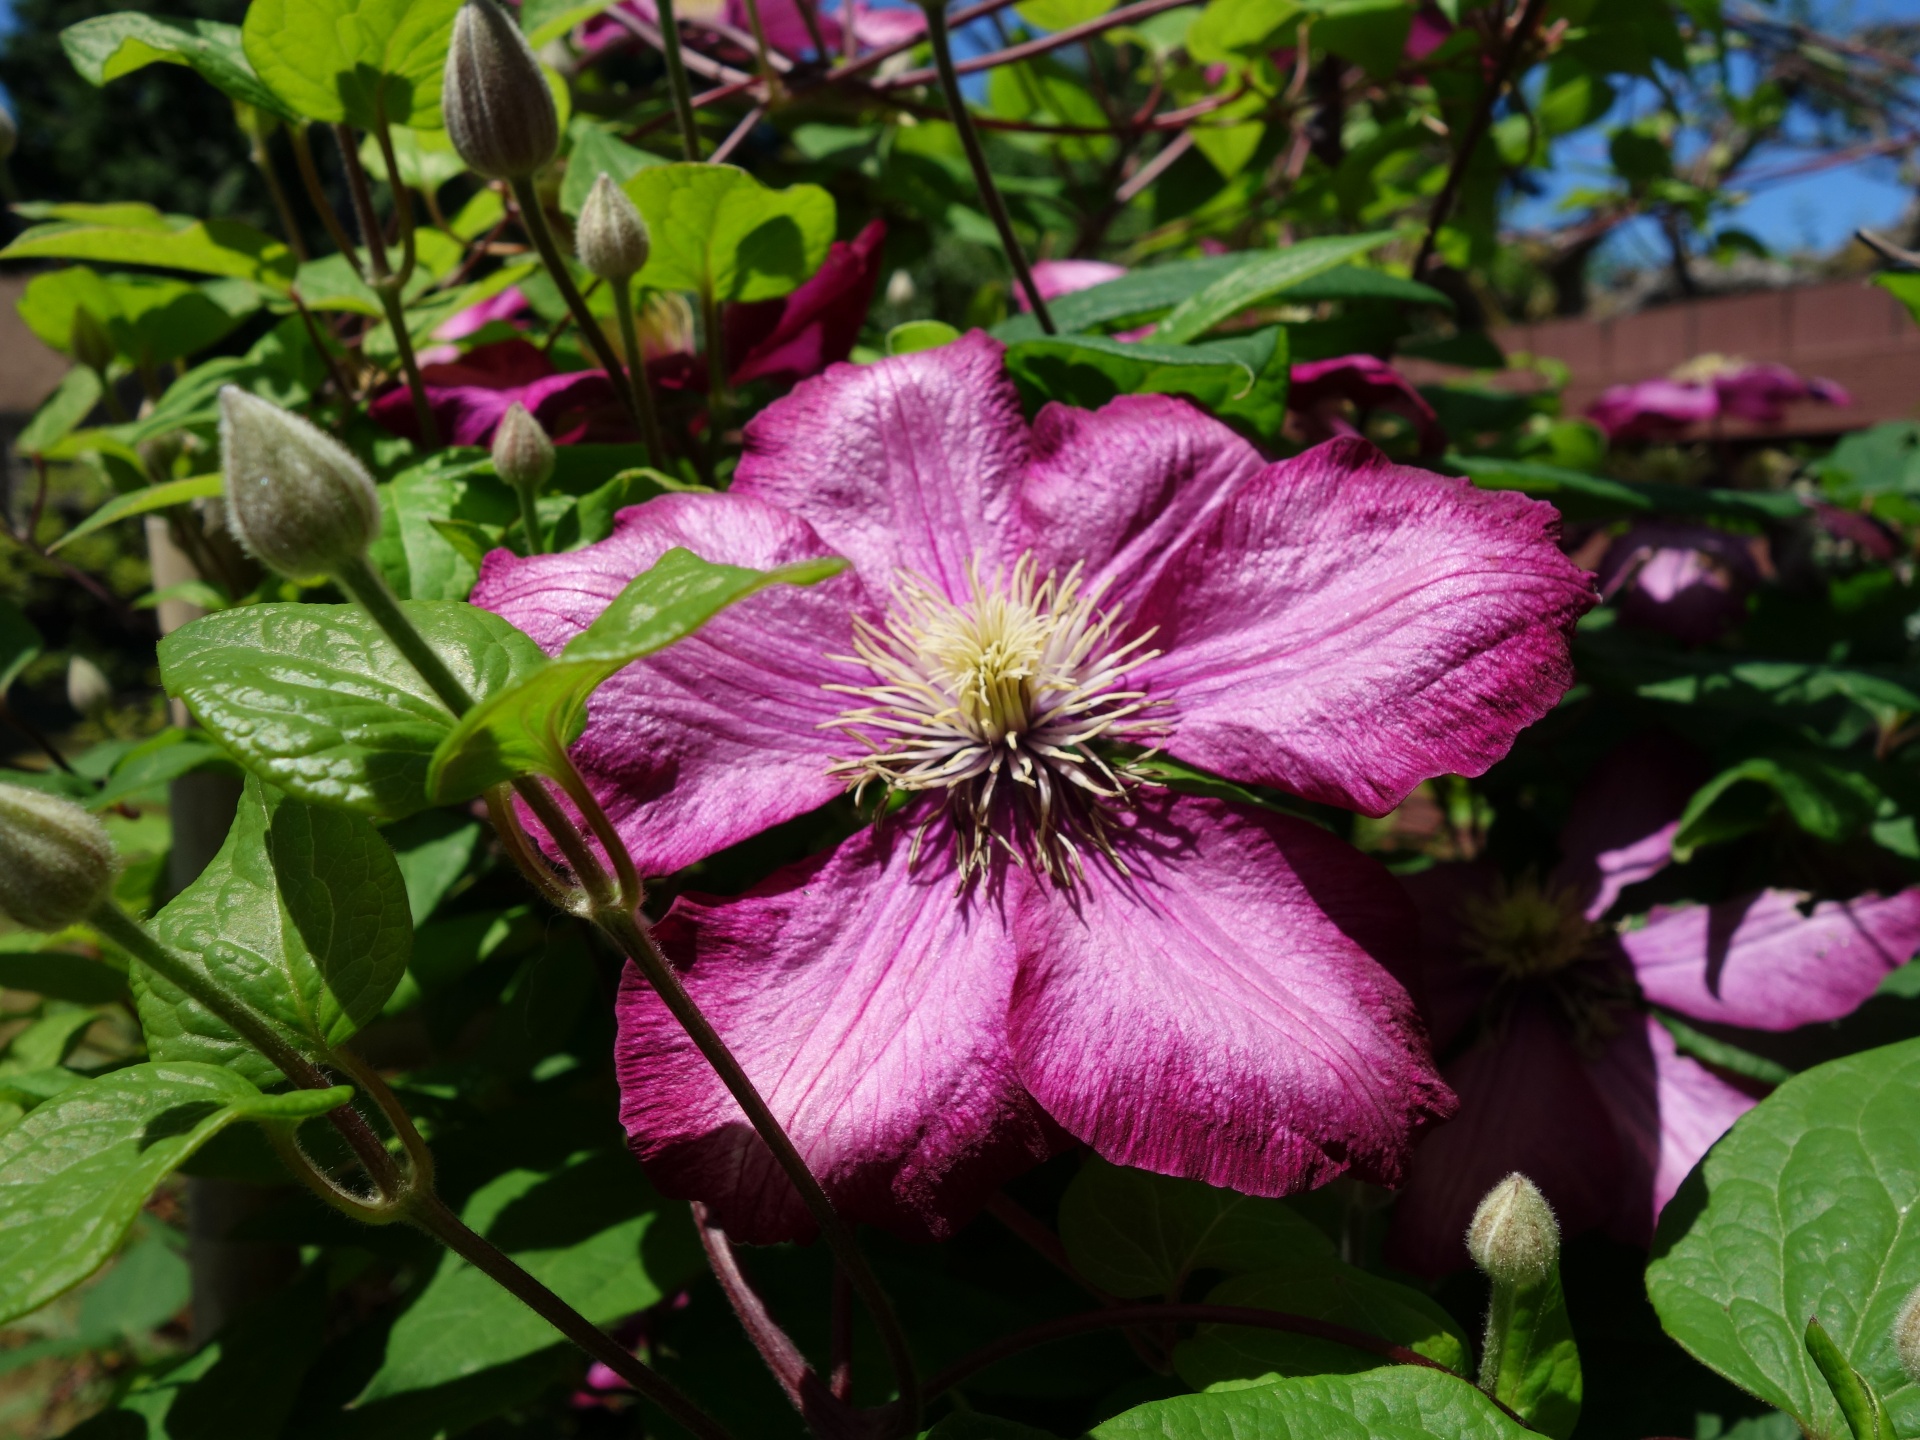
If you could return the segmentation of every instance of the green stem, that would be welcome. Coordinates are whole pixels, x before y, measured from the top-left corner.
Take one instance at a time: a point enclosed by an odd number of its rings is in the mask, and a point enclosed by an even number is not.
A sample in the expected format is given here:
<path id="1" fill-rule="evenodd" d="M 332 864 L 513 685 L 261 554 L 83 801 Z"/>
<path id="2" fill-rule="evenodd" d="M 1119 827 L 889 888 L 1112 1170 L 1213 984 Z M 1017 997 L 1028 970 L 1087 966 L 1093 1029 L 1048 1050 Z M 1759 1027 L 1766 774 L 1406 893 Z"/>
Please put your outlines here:
<path id="1" fill-rule="evenodd" d="M 709 376 L 709 432 L 717 445 L 723 428 L 723 415 L 728 406 L 725 362 L 719 304 L 708 285 L 701 292 L 702 319 Z"/>
<path id="2" fill-rule="evenodd" d="M 1057 333 L 988 165 L 984 150 L 964 100 L 953 60 L 943 0 L 926 0 L 927 31 L 950 117 L 960 137 L 982 199 L 997 230 L 1018 281 L 1043 332 L 1050 335 Z"/>
<path id="3" fill-rule="evenodd" d="M 698 163 L 702 158 L 689 80 L 683 59 L 673 0 L 657 0 L 657 13 L 669 83 L 685 156 L 688 161 Z"/>
<path id="4" fill-rule="evenodd" d="M 348 236 L 320 178 L 304 123 L 289 126 L 289 136 L 299 173 L 310 200 L 338 251 L 345 256 L 356 277 L 364 278 L 364 269 L 356 248 Z"/>
<path id="5" fill-rule="evenodd" d="M 463 716 L 475 703 L 472 696 L 415 627 L 377 570 L 361 555 L 344 565 L 333 577 L 370 616 L 456 717 Z"/>
<path id="6" fill-rule="evenodd" d="M 554 239 L 532 179 L 523 178 L 512 181 L 512 189 L 520 210 L 522 222 L 585 340 L 611 379 L 621 373 L 619 360 L 600 325 L 591 314 Z M 644 430 L 644 424 L 629 388 L 615 387 L 636 426 Z"/>
<path id="7" fill-rule="evenodd" d="M 906 1433 L 918 1433 L 922 1404 L 918 1376 L 907 1340 L 890 1300 L 870 1268 L 849 1226 L 839 1215 L 790 1137 L 722 1038 L 683 987 L 678 976 L 639 919 L 630 911 L 597 914 L 596 922 L 634 962 L 733 1097 L 792 1184 L 880 1331 L 908 1418 Z"/>
<path id="8" fill-rule="evenodd" d="M 1486 1323 L 1478 1380 L 1479 1387 L 1489 1395 L 1495 1395 L 1499 1388 L 1505 1342 L 1511 1329 L 1513 1309 L 1517 1287 L 1495 1281 L 1492 1286 Z"/>
<path id="9" fill-rule="evenodd" d="M 643 438 L 654 466 L 664 471 L 669 468 L 669 462 L 645 364 L 645 359 L 638 340 L 630 280 L 612 282 L 620 333 L 627 364 L 627 378 L 633 406 L 640 413 Z"/>
<path id="10" fill-rule="evenodd" d="M 407 1218 L 516 1297 L 594 1359 L 605 1364 L 646 1398 L 702 1440 L 731 1440 L 730 1434 L 676 1387 L 585 1318 L 493 1244 L 464 1224 L 435 1194 L 418 1191 L 407 1201 Z"/>
<path id="11" fill-rule="evenodd" d="M 536 555 L 544 552 L 544 535 L 537 509 L 537 494 L 533 486 L 515 486 L 521 520 L 527 536 L 527 555 Z"/>
<path id="12" fill-rule="evenodd" d="M 301 233 L 287 194 L 271 155 L 267 137 L 254 128 L 251 135 L 251 158 L 267 186 L 280 224 L 296 261 L 303 264 L 310 258 L 304 237 Z"/>
<path id="13" fill-rule="evenodd" d="M 440 449 L 440 438 L 405 319 L 403 291 L 414 266 L 414 242 L 410 206 L 404 187 L 399 184 L 391 143 L 383 124 L 379 133 L 390 174 L 403 241 L 403 262 L 398 272 L 392 270 L 366 175 L 349 127 L 341 123 L 334 128 L 348 180 L 350 194 L 367 252 L 371 286 L 380 298 L 410 391 L 422 442 L 428 449 Z"/>
<path id="14" fill-rule="evenodd" d="M 387 170 L 389 187 L 392 196 L 400 232 L 402 248 L 402 263 L 396 275 L 402 287 L 410 280 L 416 266 L 416 244 L 410 191 L 402 181 L 388 123 L 383 114 L 379 114 L 375 135 Z"/>
<path id="15" fill-rule="evenodd" d="M 441 447 L 441 439 L 406 321 L 404 306 L 400 293 L 401 281 L 396 274 L 374 282 L 372 287 L 379 296 L 395 341 L 404 375 L 410 392 L 417 424 L 423 445 L 431 451 Z"/>
<path id="16" fill-rule="evenodd" d="M 523 776 L 512 782 L 514 789 L 560 848 L 564 857 L 587 894 L 594 912 L 621 908 L 621 899 L 577 827 L 546 789 L 544 781 L 534 776 Z M 614 853 L 624 854 L 624 847 L 619 847 Z"/>

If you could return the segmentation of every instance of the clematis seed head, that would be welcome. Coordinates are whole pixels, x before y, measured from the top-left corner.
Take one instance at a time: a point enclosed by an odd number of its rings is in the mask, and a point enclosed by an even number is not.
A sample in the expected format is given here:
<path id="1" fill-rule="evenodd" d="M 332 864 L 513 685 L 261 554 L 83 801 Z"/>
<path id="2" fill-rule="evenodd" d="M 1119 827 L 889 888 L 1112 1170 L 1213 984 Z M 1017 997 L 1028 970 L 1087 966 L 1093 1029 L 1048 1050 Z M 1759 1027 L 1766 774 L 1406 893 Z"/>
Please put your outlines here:
<path id="1" fill-rule="evenodd" d="M 1546 1277 L 1557 1260 L 1560 1240 L 1557 1220 L 1541 1192 L 1525 1175 L 1515 1171 L 1495 1186 L 1480 1203 L 1467 1230 L 1466 1245 L 1475 1264 L 1497 1284 L 1520 1285 L 1536 1283 Z"/>
<path id="2" fill-rule="evenodd" d="M 552 475 L 556 461 L 555 447 L 538 420 L 520 402 L 514 402 L 496 429 L 491 449 L 493 464 L 500 477 L 517 490 L 538 492 Z"/>
<path id="3" fill-rule="evenodd" d="M 351 452 L 306 420 L 230 384 L 220 391 L 222 457 L 229 526 L 245 548 L 265 565 L 295 580 L 313 580 L 333 574 L 362 555 L 380 528 L 379 504 L 371 476 Z"/>
<path id="4" fill-rule="evenodd" d="M 554 156 L 559 146 L 558 117 L 553 97 L 536 58 L 516 22 L 493 0 L 467 0 L 455 20 L 444 76 L 442 105 L 445 128 L 456 151 L 471 169 L 488 179 L 519 180 L 532 176 Z"/>
<path id="5" fill-rule="evenodd" d="M 55 931 L 84 919 L 107 894 L 118 865 L 111 840 L 100 820 L 69 800 L 18 786 L 0 783 L 0 910 L 24 927 L 38 931 Z"/>
<path id="6" fill-rule="evenodd" d="M 1892 1338 L 1897 1358 L 1907 1376 L 1916 1384 L 1920 1384 L 1920 1286 L 1916 1286 L 1903 1303 L 1893 1323 Z"/>
<path id="7" fill-rule="evenodd" d="M 596 179 L 582 207 L 576 231 L 576 253 L 587 270 L 600 278 L 618 282 L 629 280 L 645 266 L 650 252 L 650 233 L 637 205 L 604 171 Z"/>

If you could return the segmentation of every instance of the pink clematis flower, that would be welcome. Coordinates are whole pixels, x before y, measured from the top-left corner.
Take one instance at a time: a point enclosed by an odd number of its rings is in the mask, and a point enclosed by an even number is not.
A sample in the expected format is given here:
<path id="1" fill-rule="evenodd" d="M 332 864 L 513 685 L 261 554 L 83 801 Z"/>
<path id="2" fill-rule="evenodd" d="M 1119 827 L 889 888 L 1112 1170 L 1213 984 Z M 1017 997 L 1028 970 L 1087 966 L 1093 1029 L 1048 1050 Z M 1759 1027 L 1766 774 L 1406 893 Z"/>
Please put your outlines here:
<path id="1" fill-rule="evenodd" d="M 777 300 L 728 305 L 721 325 L 731 384 L 765 380 L 786 386 L 847 358 L 856 343 L 878 281 L 886 232 L 884 221 L 875 219 L 850 242 L 834 241 L 821 268 L 795 291 Z"/>
<path id="2" fill-rule="evenodd" d="M 1423 912 L 1423 989 L 1445 1075 L 1460 1096 L 1459 1114 L 1420 1143 L 1395 1209 L 1389 1252 L 1394 1263 L 1426 1276 L 1464 1268 L 1468 1258 L 1461 1238 L 1478 1201 L 1502 1176 L 1520 1169 L 1542 1187 L 1568 1235 L 1601 1226 L 1627 1243 L 1647 1243 L 1659 1214 L 1702 1154 L 1756 1100 L 1680 1050 L 1649 1004 L 1696 1022 L 1777 1032 L 1848 1015 L 1920 947 L 1920 890 L 1811 905 L 1799 894 L 1768 889 L 1714 905 L 1654 909 L 1637 925 L 1603 923 L 1625 888 L 1665 867 L 1680 814 L 1700 775 L 1664 737 L 1648 737 L 1609 756 L 1584 788 L 1562 835 L 1562 861 L 1547 881 L 1506 882 L 1484 865 L 1442 865 L 1403 881 Z"/>
<path id="3" fill-rule="evenodd" d="M 855 0 L 851 7 L 854 39 L 857 51 L 878 49 L 913 39 L 925 30 L 924 12 L 912 5 L 874 5 L 865 0 Z M 809 0 L 759 0 L 760 18 L 769 47 L 796 58 L 815 50 L 813 39 L 799 6 Z M 744 0 L 722 0 L 716 3 L 677 6 L 676 13 L 681 22 L 698 27 L 725 28 L 742 40 L 751 35 L 752 21 Z M 585 21 L 576 33 L 581 50 L 589 55 L 633 40 L 632 34 L 614 18 L 604 15 Z M 824 40 L 835 54 L 844 53 L 848 5 L 842 0 L 810 0 Z M 624 10 L 651 24 L 658 25 L 658 12 L 653 0 L 624 0 L 612 9 Z"/>
<path id="4" fill-rule="evenodd" d="M 1788 404 L 1807 400 L 1844 407 L 1852 403 L 1850 393 L 1832 381 L 1804 376 L 1778 364 L 1745 362 L 1708 354 L 1679 367 L 1667 378 L 1609 387 L 1588 408 L 1587 414 L 1614 440 L 1673 438 L 1690 426 L 1725 415 L 1765 424 L 1779 423 Z"/>
<path id="5" fill-rule="evenodd" d="M 1272 1196 L 1350 1173 L 1393 1182 L 1413 1133 L 1451 1108 L 1393 965 L 1412 941 L 1412 913 L 1383 869 L 1314 825 L 1265 808 L 1160 790 L 1139 755 L 1147 746 L 1235 779 L 1381 815 L 1430 775 L 1483 772 L 1569 683 L 1567 628 L 1593 601 L 1590 582 L 1558 552 L 1550 507 L 1390 463 L 1364 442 L 1340 441 L 1277 465 L 1182 400 L 1126 396 L 1093 413 L 1048 405 L 1029 428 L 997 343 L 977 332 L 940 349 L 826 371 L 756 416 L 730 492 L 665 496 L 623 513 L 613 538 L 565 556 L 489 555 L 473 597 L 555 651 L 670 547 L 756 568 L 837 552 L 852 569 L 818 587 L 755 596 L 603 686 L 575 756 L 645 874 L 668 873 L 846 792 L 882 790 L 901 803 L 886 819 L 734 899 L 683 895 L 657 930 L 661 944 L 845 1214 L 913 1236 L 949 1234 L 1000 1184 L 1073 1136 L 1114 1161 Z M 811 1233 L 794 1191 L 650 989 L 631 971 L 621 992 L 618 1060 L 630 1143 L 666 1192 L 706 1200 L 738 1239 L 763 1243 Z"/>
<path id="6" fill-rule="evenodd" d="M 1362 414 L 1376 408 L 1401 415 L 1415 427 L 1422 455 L 1433 456 L 1445 450 L 1447 437 L 1430 405 L 1420 393 L 1388 363 L 1368 354 L 1355 354 L 1292 366 L 1287 407 L 1299 415 L 1308 443 L 1359 433 L 1346 413 L 1349 406 Z"/>
<path id="7" fill-rule="evenodd" d="M 1713 643 L 1745 617 L 1747 594 L 1760 575 L 1751 540 L 1704 525 L 1675 522 L 1650 522 L 1637 525 L 1612 542 L 1601 561 L 1598 573 L 1602 596 L 1615 602 L 1624 621 L 1663 631 L 1691 644 Z"/>
<path id="8" fill-rule="evenodd" d="M 510 286 L 494 296 L 458 311 L 433 330 L 432 338 L 440 343 L 422 348 L 416 357 L 420 365 L 450 363 L 459 360 L 461 348 L 453 342 L 469 338 L 493 322 L 514 323 L 530 311 L 530 303 L 517 286 Z"/>
<path id="9" fill-rule="evenodd" d="M 529 341 L 511 340 L 477 348 L 456 361 L 422 366 L 421 373 L 441 437 L 452 446 L 489 445 L 494 430 L 514 402 L 524 405 L 558 443 L 631 439 L 632 433 L 611 382 L 600 369 L 556 374 L 548 358 Z M 402 384 L 377 397 L 368 410 L 373 419 L 395 434 L 419 438 L 410 390 Z"/>

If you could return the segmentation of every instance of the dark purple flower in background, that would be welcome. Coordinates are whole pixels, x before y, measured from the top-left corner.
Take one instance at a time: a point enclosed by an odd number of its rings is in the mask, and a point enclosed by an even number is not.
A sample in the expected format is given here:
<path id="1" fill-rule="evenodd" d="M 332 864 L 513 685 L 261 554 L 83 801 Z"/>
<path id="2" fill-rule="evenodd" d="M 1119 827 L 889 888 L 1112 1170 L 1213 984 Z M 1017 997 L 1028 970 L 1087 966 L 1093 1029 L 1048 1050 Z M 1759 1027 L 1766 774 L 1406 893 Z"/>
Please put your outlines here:
<path id="1" fill-rule="evenodd" d="M 489 555 L 473 597 L 557 651 L 669 547 L 757 568 L 838 552 L 852 569 L 818 587 L 757 595 L 602 687 L 575 756 L 645 874 L 666 874 L 854 789 L 889 792 L 902 803 L 885 821 L 731 899 L 683 895 L 657 931 L 669 956 L 849 1218 L 920 1236 L 950 1233 L 1000 1184 L 1074 1137 L 1117 1162 L 1272 1196 L 1350 1173 L 1394 1184 L 1413 1133 L 1451 1108 L 1392 966 L 1411 951 L 1414 915 L 1386 871 L 1320 828 L 1264 808 L 1159 789 L 1137 747 L 1151 747 L 1224 776 L 1382 815 L 1431 775 L 1483 772 L 1568 684 L 1567 628 L 1593 601 L 1590 581 L 1558 552 L 1551 507 L 1391 463 L 1363 441 L 1341 440 L 1276 465 L 1182 400 L 1139 395 L 1087 412 L 1049 404 L 1029 427 L 996 343 L 977 333 L 935 350 L 830 370 L 756 416 L 730 492 L 665 496 L 623 513 L 610 540 L 564 556 Z M 620 999 L 619 1063 L 630 1142 L 663 1189 L 712 1203 L 729 1231 L 750 1242 L 802 1237 L 812 1228 L 787 1179 L 636 971 Z"/>
<path id="2" fill-rule="evenodd" d="M 1664 631 L 1690 644 L 1708 644 L 1720 638 L 1745 617 L 1748 592 L 1760 577 L 1752 538 L 1733 535 L 1706 525 L 1681 522 L 1650 522 L 1638 524 L 1612 542 L 1599 565 L 1598 576 L 1603 597 L 1614 602 L 1624 621 Z"/>
<path id="3" fill-rule="evenodd" d="M 478 347 L 456 361 L 424 365 L 421 374 L 438 429 L 448 444 L 464 446 L 489 445 L 495 428 L 515 402 L 524 406 L 558 444 L 630 440 L 634 435 L 617 395 L 604 370 L 555 373 L 549 358 L 528 341 L 514 340 Z M 397 435 L 419 439 L 411 392 L 402 384 L 377 397 L 368 409 L 372 419 Z"/>
<path id="4" fill-rule="evenodd" d="M 878 281 L 886 229 L 883 220 L 873 220 L 850 242 L 835 241 L 819 271 L 786 297 L 761 302 L 730 304 L 725 309 L 722 326 L 730 383 L 737 385 L 760 380 L 788 386 L 848 357 L 858 339 Z"/>
<path id="5" fill-rule="evenodd" d="M 1587 414 L 1614 440 L 1662 439 L 1676 437 L 1691 426 L 1729 416 L 1767 425 L 1783 420 L 1787 404 L 1810 401 L 1839 406 L 1851 405 L 1851 395 L 1832 381 L 1804 376 L 1778 364 L 1745 362 L 1709 354 L 1687 363 L 1668 377 L 1609 387 L 1588 407 Z"/>
<path id="6" fill-rule="evenodd" d="M 1361 433 L 1355 423 L 1376 409 L 1399 415 L 1413 425 L 1423 457 L 1444 452 L 1448 439 L 1429 403 L 1393 366 L 1369 354 L 1356 354 L 1293 365 L 1287 407 L 1298 416 L 1308 443 Z"/>
<path id="7" fill-rule="evenodd" d="M 1684 1053 L 1648 1004 L 1697 1022 L 1777 1032 L 1849 1014 L 1920 947 L 1920 890 L 1812 905 L 1792 891 L 1764 890 L 1712 905 L 1653 909 L 1640 922 L 1605 923 L 1622 890 L 1667 865 L 1679 814 L 1703 774 L 1671 740 L 1655 736 L 1627 745 L 1603 762 L 1584 788 L 1562 834 L 1562 862 L 1545 880 L 1505 881 L 1486 864 L 1442 865 L 1403 880 L 1423 914 L 1423 997 L 1445 1076 L 1460 1098 L 1459 1114 L 1420 1142 L 1395 1209 L 1389 1256 L 1415 1273 L 1438 1276 L 1468 1264 L 1462 1238 L 1477 1203 L 1498 1180 L 1518 1169 L 1539 1184 L 1569 1235 L 1598 1227 L 1629 1243 L 1647 1243 L 1659 1213 L 1704 1151 L 1755 1101 L 1751 1094 Z"/>
<path id="8" fill-rule="evenodd" d="M 850 11 L 856 50 L 878 49 L 912 39 L 924 32 L 925 14 L 915 5 L 873 5 L 864 0 L 820 0 L 813 7 L 825 43 L 837 54 L 846 52 L 846 24 Z M 796 58 L 815 49 L 811 32 L 799 8 L 800 0 L 759 0 L 760 19 L 769 47 Z M 750 37 L 753 23 L 744 0 L 723 0 L 719 3 L 684 3 L 675 7 L 678 18 L 687 25 L 717 29 L 722 25 L 736 37 Z M 631 32 L 609 14 L 584 21 L 576 33 L 582 50 L 588 54 L 633 40 Z M 625 11 L 653 26 L 658 24 L 658 12 L 653 0 L 625 0 L 610 9 Z"/>

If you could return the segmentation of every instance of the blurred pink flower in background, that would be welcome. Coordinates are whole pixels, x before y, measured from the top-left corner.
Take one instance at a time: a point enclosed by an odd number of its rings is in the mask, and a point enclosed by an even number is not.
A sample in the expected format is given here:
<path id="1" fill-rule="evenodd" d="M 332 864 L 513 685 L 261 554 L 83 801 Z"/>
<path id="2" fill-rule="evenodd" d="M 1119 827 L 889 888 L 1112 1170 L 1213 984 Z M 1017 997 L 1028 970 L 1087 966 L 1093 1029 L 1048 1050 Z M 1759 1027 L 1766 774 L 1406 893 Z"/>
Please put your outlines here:
<path id="1" fill-rule="evenodd" d="M 1415 428 L 1422 456 L 1434 456 L 1445 450 L 1447 437 L 1430 405 L 1410 383 L 1389 364 L 1369 354 L 1354 354 L 1292 366 L 1288 408 L 1298 415 L 1308 443 L 1361 432 L 1347 413 L 1350 405 L 1361 422 L 1369 411 L 1382 410 L 1403 416 Z"/>
<path id="2" fill-rule="evenodd" d="M 1598 577 L 1603 597 L 1614 602 L 1624 621 L 1669 633 L 1691 645 L 1715 642 L 1745 617 L 1747 595 L 1760 575 L 1754 540 L 1701 524 L 1663 521 L 1637 524 L 1613 541 L 1599 564 Z"/>
<path id="3" fill-rule="evenodd" d="M 1727 416 L 1764 424 L 1779 423 L 1788 404 L 1809 401 L 1844 407 L 1852 403 L 1850 393 L 1831 381 L 1799 374 L 1784 366 L 1706 355 L 1677 368 L 1669 377 L 1609 387 L 1588 407 L 1587 414 L 1614 440 L 1672 438 L 1691 426 Z"/>
<path id="4" fill-rule="evenodd" d="M 918 37 L 925 29 L 925 14 L 915 5 L 879 6 L 856 0 L 852 7 L 853 34 L 858 52 L 883 48 Z M 759 0 L 760 18 L 769 47 L 796 58 L 815 49 L 811 33 L 799 6 L 807 0 Z M 675 11 L 682 24 L 698 28 L 719 22 L 738 35 L 751 35 L 752 21 L 744 0 L 722 0 L 718 3 L 683 2 Z M 636 39 L 611 13 L 586 20 L 576 32 L 580 46 L 588 54 Z M 845 27 L 849 7 L 840 0 L 820 0 L 814 6 L 815 17 L 828 47 L 837 54 L 846 52 Z M 651 25 L 658 25 L 658 12 L 653 0 L 625 0 L 610 9 L 628 13 Z"/>

